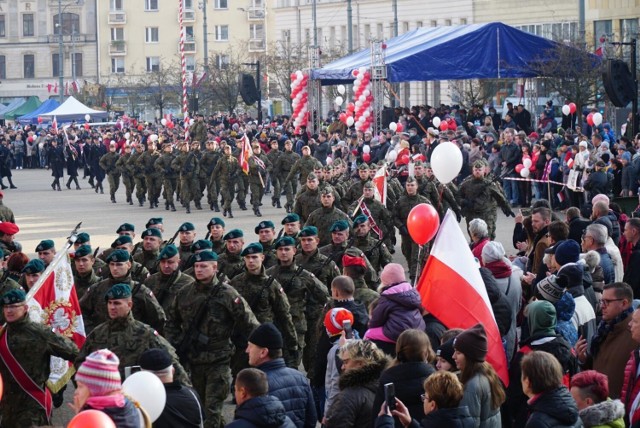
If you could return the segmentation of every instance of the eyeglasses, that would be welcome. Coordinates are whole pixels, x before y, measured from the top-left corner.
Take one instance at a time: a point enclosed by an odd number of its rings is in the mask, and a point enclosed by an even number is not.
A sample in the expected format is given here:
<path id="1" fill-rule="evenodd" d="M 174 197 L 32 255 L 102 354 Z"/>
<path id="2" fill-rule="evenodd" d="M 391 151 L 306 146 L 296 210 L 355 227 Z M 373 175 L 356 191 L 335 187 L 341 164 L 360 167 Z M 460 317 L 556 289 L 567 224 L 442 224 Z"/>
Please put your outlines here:
<path id="1" fill-rule="evenodd" d="M 600 305 L 603 307 L 607 306 L 613 302 L 625 300 L 626 299 L 606 299 L 602 298 L 600 301 Z"/>
<path id="2" fill-rule="evenodd" d="M 430 399 L 426 393 L 422 394 L 420 396 L 422 402 L 428 401 L 432 401 Z"/>

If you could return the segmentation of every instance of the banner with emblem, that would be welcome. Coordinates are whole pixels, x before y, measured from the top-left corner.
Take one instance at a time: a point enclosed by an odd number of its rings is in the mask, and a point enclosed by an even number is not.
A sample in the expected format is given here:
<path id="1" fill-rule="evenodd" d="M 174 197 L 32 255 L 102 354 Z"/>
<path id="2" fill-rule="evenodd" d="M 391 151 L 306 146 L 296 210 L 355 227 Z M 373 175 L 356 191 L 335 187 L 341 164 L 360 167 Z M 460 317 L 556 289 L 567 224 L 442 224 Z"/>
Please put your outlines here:
<path id="1" fill-rule="evenodd" d="M 387 186 L 387 173 L 386 164 L 377 171 L 372 180 L 374 184 L 375 188 L 375 192 L 374 196 L 376 200 L 377 200 L 386 206 Z"/>
<path id="2" fill-rule="evenodd" d="M 55 268 L 48 276 L 28 304 L 29 308 L 29 315 L 32 321 L 49 325 L 55 333 L 72 340 L 81 349 L 86 339 L 86 335 L 82 316 L 75 288 L 73 275 L 68 254 L 65 254 Z M 52 392 L 56 393 L 64 386 L 75 372 L 72 363 L 57 357 L 51 357 L 50 366 L 50 376 L 46 384 Z"/>
<path id="3" fill-rule="evenodd" d="M 245 133 L 242 139 L 242 144 L 239 157 L 239 162 L 243 172 L 248 175 L 249 171 L 249 159 L 252 155 L 251 145 L 249 139 Z"/>

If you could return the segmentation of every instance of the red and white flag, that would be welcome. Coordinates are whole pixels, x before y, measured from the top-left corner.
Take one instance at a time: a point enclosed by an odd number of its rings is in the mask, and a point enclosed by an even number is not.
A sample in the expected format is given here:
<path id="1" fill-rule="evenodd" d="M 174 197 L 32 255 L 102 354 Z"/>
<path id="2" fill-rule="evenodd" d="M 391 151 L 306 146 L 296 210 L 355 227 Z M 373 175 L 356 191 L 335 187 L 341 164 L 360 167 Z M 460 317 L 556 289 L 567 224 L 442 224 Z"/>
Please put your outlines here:
<path id="1" fill-rule="evenodd" d="M 485 286 L 471 251 L 452 211 L 448 210 L 440 227 L 424 269 L 417 286 L 424 307 L 447 327 L 468 329 L 479 323 L 483 324 L 487 334 L 488 346 L 487 360 L 494 368 L 505 385 L 509 384 L 507 361 L 501 338 Z"/>
<path id="2" fill-rule="evenodd" d="M 374 195 L 375 199 L 382 203 L 382 204 L 386 206 L 387 188 L 387 173 L 386 164 L 377 171 L 373 178 L 373 182 L 375 187 L 374 191 L 375 191 Z"/>
<path id="3" fill-rule="evenodd" d="M 80 349 L 86 340 L 86 335 L 82 316 L 74 284 L 74 280 L 68 254 L 60 260 L 53 272 L 45 280 L 32 299 L 28 300 L 29 314 L 32 321 L 49 325 L 55 333 L 72 340 Z M 50 364 L 50 376 L 47 382 L 48 387 L 54 393 L 64 386 L 75 372 L 72 363 L 57 357 L 51 357 Z"/>
<path id="4" fill-rule="evenodd" d="M 249 171 L 249 159 L 252 155 L 251 146 L 249 139 L 245 133 L 242 139 L 242 145 L 241 150 L 239 156 L 239 162 L 243 172 L 248 175 Z"/>
<path id="5" fill-rule="evenodd" d="M 55 133 L 58 134 L 58 127 L 57 120 L 56 116 L 54 116 L 52 124 L 52 128 Z"/>

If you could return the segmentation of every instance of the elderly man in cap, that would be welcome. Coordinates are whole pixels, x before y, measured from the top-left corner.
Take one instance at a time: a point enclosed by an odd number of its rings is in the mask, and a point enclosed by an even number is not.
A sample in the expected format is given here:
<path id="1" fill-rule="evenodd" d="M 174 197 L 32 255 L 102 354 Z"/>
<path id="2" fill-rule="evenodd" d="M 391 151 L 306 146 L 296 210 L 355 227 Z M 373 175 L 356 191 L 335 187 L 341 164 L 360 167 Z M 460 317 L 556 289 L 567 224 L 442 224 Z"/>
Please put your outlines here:
<path id="1" fill-rule="evenodd" d="M 19 231 L 19 227 L 15 223 L 9 222 L 0 222 L 0 251 L 1 249 L 5 258 L 6 258 L 14 252 L 20 251 L 20 247 L 18 243 L 14 241 L 16 235 Z"/>
<path id="2" fill-rule="evenodd" d="M 25 427 L 49 425 L 51 423 L 52 399 L 50 392 L 46 385 L 50 372 L 50 357 L 55 356 L 72 362 L 78 356 L 78 349 L 72 341 L 53 332 L 49 326 L 31 321 L 29 317 L 25 291 L 17 289 L 6 292 L 0 299 L 2 306 L 3 317 L 7 323 L 4 332 L 3 343 L 0 347 L 0 374 L 2 375 L 4 392 L 1 399 L 2 425 L 9 427 Z"/>
<path id="3" fill-rule="evenodd" d="M 108 348 L 118 355 L 120 359 L 119 372 L 124 379 L 125 368 L 137 365 L 139 357 L 145 350 L 153 348 L 161 348 L 166 350 L 170 355 L 177 372 L 177 377 L 183 382 L 189 383 L 189 379 L 185 371 L 180 364 L 174 349 L 169 342 L 152 327 L 134 318 L 133 313 L 134 302 L 132 296 L 132 291 L 127 283 L 119 283 L 112 286 L 103 296 L 102 305 L 107 308 L 108 318 L 94 328 L 88 336 L 79 354 L 74 363 L 76 368 L 80 366 L 87 356 L 96 350 Z"/>
<path id="4" fill-rule="evenodd" d="M 330 229 L 331 225 L 338 221 L 345 221 L 350 228 L 351 224 L 351 221 L 346 213 L 334 206 L 335 197 L 333 188 L 329 186 L 321 190 L 321 201 L 322 207 L 317 209 L 310 214 L 306 221 L 305 226 L 314 226 L 318 228 L 320 241 L 320 245 L 325 245 L 329 244 L 331 240 Z"/>
<path id="5" fill-rule="evenodd" d="M 212 250 L 219 255 L 223 254 L 225 250 L 225 239 L 224 241 L 225 227 L 226 225 L 223 219 L 217 217 L 213 217 L 207 225 L 208 233 L 208 238 L 212 244 Z"/>
<path id="6" fill-rule="evenodd" d="M 228 278 L 232 279 L 244 271 L 245 267 L 244 259 L 241 255 L 244 244 L 244 235 L 242 230 L 238 229 L 233 229 L 224 236 L 224 238 L 226 245 L 226 252 L 219 257 L 218 270 Z"/>
<path id="7" fill-rule="evenodd" d="M 265 259 L 262 265 L 267 269 L 277 264 L 277 260 L 274 247 L 275 239 L 275 226 L 273 222 L 269 220 L 265 220 L 260 222 L 254 229 L 255 233 L 259 236 L 259 242 L 262 246 Z"/>
<path id="8" fill-rule="evenodd" d="M 178 248 L 180 256 L 181 268 L 187 264 L 192 254 L 191 247 L 195 241 L 197 233 L 195 230 L 195 226 L 190 222 L 185 222 L 180 226 L 178 230 L 179 236 L 179 244 Z"/>
<path id="9" fill-rule="evenodd" d="M 278 238 L 285 236 L 293 237 L 294 241 L 298 239 L 298 235 L 301 229 L 300 223 L 300 219 L 299 214 L 291 213 L 284 217 L 281 223 L 283 227 L 278 234 Z"/>
<path id="10" fill-rule="evenodd" d="M 95 258 L 91 246 L 85 244 L 77 248 L 74 254 L 73 263 L 74 281 L 77 297 L 80 300 L 91 286 L 101 281 L 102 277 L 98 275 L 94 268 L 97 259 Z"/>
<path id="11" fill-rule="evenodd" d="M 269 384 L 269 395 L 276 397 L 283 403 L 287 415 L 294 423 L 296 427 L 309 428 L 315 428 L 317 421 L 317 416 L 312 392 L 308 381 L 304 375 L 296 369 L 287 367 L 282 357 L 283 341 L 281 333 L 273 323 L 267 322 L 257 327 L 248 338 L 248 344 L 245 352 L 248 354 L 249 365 L 266 373 Z"/>
<path id="12" fill-rule="evenodd" d="M 110 277 L 101 281 L 90 288 L 80 300 L 80 306 L 83 313 L 87 332 L 97 325 L 108 320 L 108 312 L 106 307 L 103 303 L 104 296 L 113 285 L 123 283 L 127 284 L 132 291 L 132 299 L 135 304 L 133 308 L 133 315 L 136 319 L 148 324 L 157 330 L 162 331 L 166 319 L 164 311 L 151 291 L 145 286 L 131 277 L 131 261 L 130 254 L 125 250 L 118 249 L 112 252 L 107 261 L 109 265 Z"/>
<path id="13" fill-rule="evenodd" d="M 277 240 L 274 246 L 277 258 L 277 264 L 266 271 L 267 275 L 276 279 L 282 286 L 291 307 L 291 315 L 296 331 L 299 351 L 297 360 L 294 367 L 299 367 L 305 343 L 305 337 L 308 327 L 306 313 L 311 312 L 320 312 L 328 298 L 327 287 L 316 278 L 314 274 L 297 265 L 295 261 L 296 247 L 296 242 L 293 238 L 285 236 Z"/>
<path id="14" fill-rule="evenodd" d="M 183 360 L 189 366 L 194 388 L 203 400 L 206 413 L 205 427 L 221 428 L 224 424 L 222 408 L 229 391 L 230 364 L 232 353 L 231 338 L 234 331 L 238 334 L 247 337 L 259 324 L 246 301 L 236 289 L 225 283 L 220 283 L 217 278 L 218 255 L 211 251 L 204 251 L 195 255 L 194 269 L 196 281 L 183 287 L 178 291 L 170 310 L 170 322 L 167 327 L 167 336 L 171 343 L 177 346 Z"/>
<path id="15" fill-rule="evenodd" d="M 158 256 L 162 246 L 163 240 L 160 229 L 154 228 L 149 228 L 144 231 L 141 236 L 142 238 L 142 250 L 133 255 L 133 260 L 143 266 L 148 270 L 148 274 L 151 275 L 157 273 L 158 269 Z"/>
<path id="16" fill-rule="evenodd" d="M 179 270 L 180 262 L 177 248 L 173 244 L 169 244 L 161 250 L 158 256 L 158 272 L 152 275 L 145 281 L 145 285 L 150 289 L 164 310 L 168 318 L 169 310 L 178 291 L 184 286 L 193 283 L 195 279 Z"/>
<path id="17" fill-rule="evenodd" d="M 151 372 L 159 378 L 163 384 L 166 395 L 166 404 L 161 414 L 153 423 L 154 428 L 172 428 L 176 427 L 193 428 L 199 428 L 203 426 L 204 420 L 204 410 L 197 392 L 191 388 L 182 384 L 178 380 L 174 379 L 175 369 L 172 363 L 171 357 L 166 350 L 158 348 L 153 348 L 142 353 L 139 358 L 139 364 L 142 370 Z"/>

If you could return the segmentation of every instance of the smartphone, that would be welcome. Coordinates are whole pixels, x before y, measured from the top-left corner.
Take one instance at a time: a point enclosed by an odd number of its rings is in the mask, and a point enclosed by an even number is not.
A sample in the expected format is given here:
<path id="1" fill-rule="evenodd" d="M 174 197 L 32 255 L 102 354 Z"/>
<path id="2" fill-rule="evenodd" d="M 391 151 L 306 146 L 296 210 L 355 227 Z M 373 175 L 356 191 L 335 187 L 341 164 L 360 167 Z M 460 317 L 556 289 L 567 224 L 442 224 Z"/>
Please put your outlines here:
<path id="1" fill-rule="evenodd" d="M 138 366 L 126 366 L 124 370 L 125 378 L 125 379 L 132 375 L 133 374 L 142 370 L 141 367 L 141 366 L 136 365 Z"/>
<path id="2" fill-rule="evenodd" d="M 395 388 L 393 383 L 388 383 L 384 385 L 385 399 L 389 411 L 392 411 L 396 409 Z"/>
<path id="3" fill-rule="evenodd" d="M 345 333 L 345 338 L 348 339 L 353 339 L 353 332 L 352 325 L 350 320 L 347 320 L 343 321 L 343 329 Z"/>
<path id="4" fill-rule="evenodd" d="M 586 326 L 584 325 L 582 325 L 578 327 L 578 331 L 579 337 L 581 337 L 585 339 L 587 339 L 586 330 Z"/>

